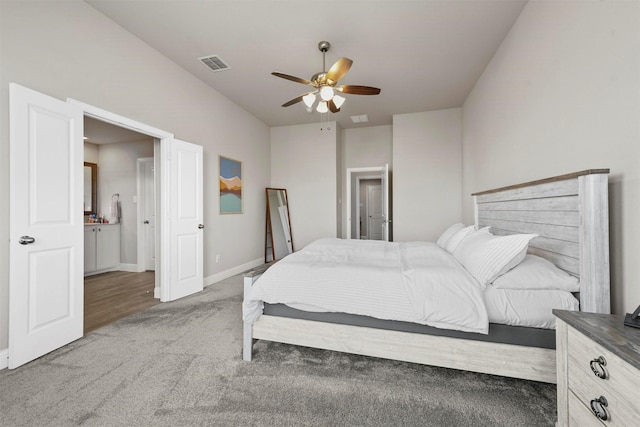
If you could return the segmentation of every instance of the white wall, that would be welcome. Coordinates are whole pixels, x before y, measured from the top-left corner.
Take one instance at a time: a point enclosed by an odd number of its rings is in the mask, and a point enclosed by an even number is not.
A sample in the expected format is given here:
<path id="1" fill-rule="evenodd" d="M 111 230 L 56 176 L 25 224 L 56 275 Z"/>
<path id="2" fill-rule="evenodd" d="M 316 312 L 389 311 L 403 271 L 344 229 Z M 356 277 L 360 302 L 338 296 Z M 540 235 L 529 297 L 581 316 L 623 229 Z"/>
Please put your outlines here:
<path id="1" fill-rule="evenodd" d="M 640 261 L 640 33 L 640 4 L 636 1 L 582 1 L 578 2 L 530 1 L 525 8 L 464 104 L 464 184 L 464 219 L 469 223 L 472 218 L 472 201 L 468 194 L 473 192 L 591 168 L 610 168 L 610 252 L 612 279 L 612 308 L 615 313 L 631 312 L 640 302 Z"/>
<path id="2" fill-rule="evenodd" d="M 329 122 L 328 126 L 316 124 L 278 127 L 271 128 L 271 187 L 287 189 L 289 202 L 292 236 L 295 250 L 299 250 L 316 239 L 324 237 L 336 237 L 337 227 L 336 205 L 337 201 L 337 178 L 338 150 L 337 127 L 335 122 Z"/>
<path id="3" fill-rule="evenodd" d="M 340 236 L 344 238 L 348 238 L 347 221 L 348 216 L 346 209 L 347 186 L 349 183 L 346 178 L 346 172 L 348 168 L 378 167 L 388 164 L 390 169 L 390 174 L 392 174 L 393 167 L 392 160 L 392 137 L 393 129 L 391 125 L 346 129 L 342 130 L 342 143 L 340 153 L 342 161 L 339 175 L 342 179 L 340 194 L 341 206 L 339 206 L 340 214 L 343 219 Z M 352 197 L 355 197 L 355 191 L 352 191 Z"/>
<path id="4" fill-rule="evenodd" d="M 394 241 L 405 241 L 420 240 L 435 241 L 442 232 L 450 225 L 461 220 L 462 140 L 462 113 L 460 108 L 428 112 L 394 115 L 393 120 L 393 231 Z"/>
<path id="5" fill-rule="evenodd" d="M 9 223 L 8 219 L 9 183 L 8 83 L 14 82 L 62 100 L 69 97 L 175 134 L 177 138 L 204 146 L 204 273 L 209 281 L 237 268 L 263 259 L 263 240 L 255 238 L 264 234 L 264 189 L 270 183 L 269 146 L 269 127 L 111 21 L 83 1 L 74 0 L 50 2 L 0 2 L 0 213 L 0 341 L 0 352 L 7 346 L 9 259 Z M 218 188 L 218 157 L 219 153 L 243 161 L 244 189 L 244 215 L 219 215 Z M 221 254 L 221 263 L 215 263 L 215 254 Z"/>

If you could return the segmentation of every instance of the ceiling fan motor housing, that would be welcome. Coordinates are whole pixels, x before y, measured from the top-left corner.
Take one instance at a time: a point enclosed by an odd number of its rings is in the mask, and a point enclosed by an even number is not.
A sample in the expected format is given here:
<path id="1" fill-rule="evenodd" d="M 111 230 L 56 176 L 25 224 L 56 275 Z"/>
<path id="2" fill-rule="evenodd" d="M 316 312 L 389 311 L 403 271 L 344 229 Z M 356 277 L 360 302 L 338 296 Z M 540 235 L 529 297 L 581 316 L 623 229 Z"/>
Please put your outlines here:
<path id="1" fill-rule="evenodd" d="M 311 79 L 311 83 L 312 82 L 314 86 L 318 87 L 322 85 L 326 84 L 326 75 L 327 73 L 323 71 L 324 72 L 319 72 L 313 75 Z"/>
<path id="2" fill-rule="evenodd" d="M 328 41 L 322 41 L 318 43 L 318 49 L 322 52 L 324 53 L 328 51 L 331 45 L 330 44 Z"/>

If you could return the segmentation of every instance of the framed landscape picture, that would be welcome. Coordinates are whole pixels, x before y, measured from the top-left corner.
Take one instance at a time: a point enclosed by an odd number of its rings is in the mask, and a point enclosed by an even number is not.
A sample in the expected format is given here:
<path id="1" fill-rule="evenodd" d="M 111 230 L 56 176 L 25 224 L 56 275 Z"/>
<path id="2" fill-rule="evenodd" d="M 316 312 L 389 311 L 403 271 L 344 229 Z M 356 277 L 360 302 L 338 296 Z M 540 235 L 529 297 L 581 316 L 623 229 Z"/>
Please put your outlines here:
<path id="1" fill-rule="evenodd" d="M 221 156 L 219 156 L 219 168 L 220 214 L 240 214 L 243 212 L 242 193 L 242 162 Z"/>

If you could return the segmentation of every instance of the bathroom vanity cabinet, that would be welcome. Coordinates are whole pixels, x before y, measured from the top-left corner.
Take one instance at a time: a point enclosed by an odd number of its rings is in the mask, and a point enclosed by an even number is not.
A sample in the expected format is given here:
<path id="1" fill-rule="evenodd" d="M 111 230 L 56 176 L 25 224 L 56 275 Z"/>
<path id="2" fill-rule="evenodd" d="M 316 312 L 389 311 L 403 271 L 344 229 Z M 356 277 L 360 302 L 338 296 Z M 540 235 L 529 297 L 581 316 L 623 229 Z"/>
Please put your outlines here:
<path id="1" fill-rule="evenodd" d="M 89 275 L 118 270 L 120 262 L 120 224 L 86 224 L 84 231 L 84 274 Z"/>

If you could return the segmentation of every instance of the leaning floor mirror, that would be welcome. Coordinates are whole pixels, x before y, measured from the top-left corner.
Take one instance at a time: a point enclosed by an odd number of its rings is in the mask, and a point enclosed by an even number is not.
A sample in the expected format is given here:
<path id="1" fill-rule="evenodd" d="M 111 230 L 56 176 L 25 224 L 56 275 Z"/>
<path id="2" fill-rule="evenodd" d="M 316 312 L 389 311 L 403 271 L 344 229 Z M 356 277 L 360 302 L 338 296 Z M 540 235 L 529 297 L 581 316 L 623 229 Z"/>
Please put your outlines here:
<path id="1" fill-rule="evenodd" d="M 290 221 L 287 192 L 286 189 L 276 188 L 266 188 L 266 227 L 265 250 L 265 263 L 267 263 L 280 259 L 293 252 L 293 244 Z"/>

